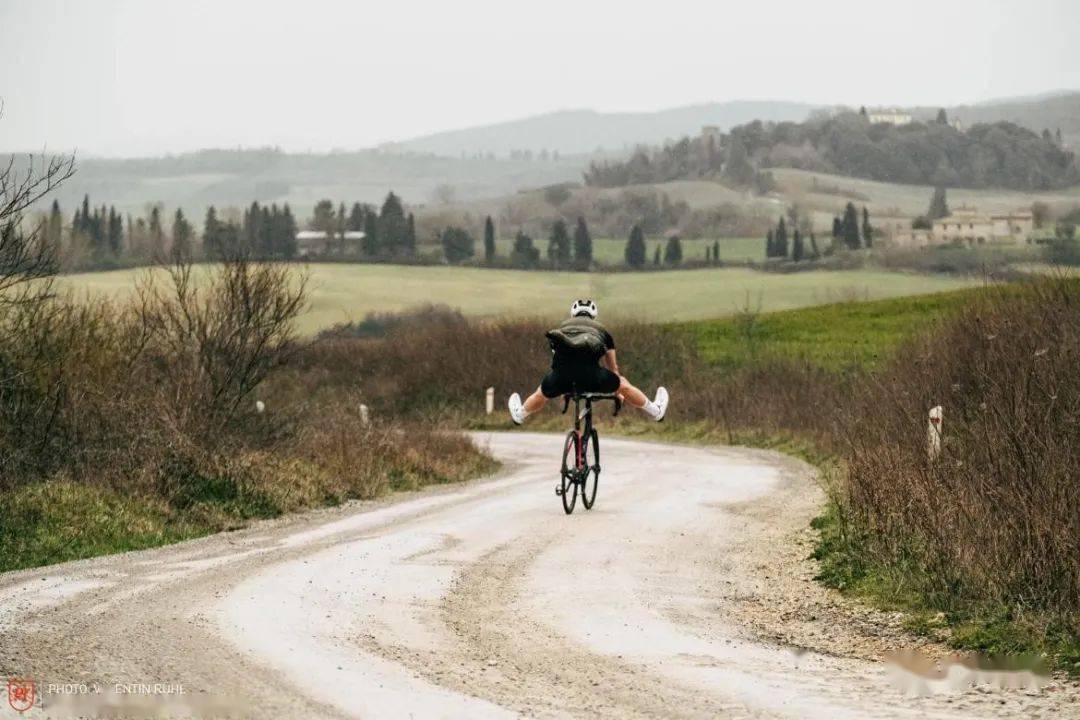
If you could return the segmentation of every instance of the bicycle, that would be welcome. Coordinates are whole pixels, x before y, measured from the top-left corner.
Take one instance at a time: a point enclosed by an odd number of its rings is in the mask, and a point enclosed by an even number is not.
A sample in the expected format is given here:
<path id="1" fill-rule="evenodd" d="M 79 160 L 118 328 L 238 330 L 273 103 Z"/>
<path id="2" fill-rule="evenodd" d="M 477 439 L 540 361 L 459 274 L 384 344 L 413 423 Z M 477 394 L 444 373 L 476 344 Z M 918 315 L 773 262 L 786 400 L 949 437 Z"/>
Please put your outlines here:
<path id="1" fill-rule="evenodd" d="M 564 396 L 563 415 L 567 412 L 570 402 L 574 401 L 575 413 L 574 429 L 568 433 L 563 451 L 560 483 L 556 488 L 556 494 L 560 496 L 565 514 L 572 514 L 579 492 L 586 510 L 592 509 L 595 502 L 600 471 L 599 444 L 597 432 L 592 423 L 592 405 L 594 401 L 611 400 L 615 403 L 613 416 L 617 416 L 622 406 L 621 398 L 612 394 L 574 392 Z M 593 465 L 585 464 L 591 444 Z"/>

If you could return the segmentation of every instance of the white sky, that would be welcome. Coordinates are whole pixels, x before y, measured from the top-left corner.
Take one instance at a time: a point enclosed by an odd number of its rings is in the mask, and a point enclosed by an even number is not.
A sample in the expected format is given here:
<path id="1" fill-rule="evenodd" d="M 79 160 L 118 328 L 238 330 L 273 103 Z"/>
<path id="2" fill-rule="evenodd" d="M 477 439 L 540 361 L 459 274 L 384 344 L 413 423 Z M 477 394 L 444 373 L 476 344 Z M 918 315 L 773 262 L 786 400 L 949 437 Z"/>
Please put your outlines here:
<path id="1" fill-rule="evenodd" d="M 175 0 L 0 0 L 0 96 L 6 105 L 0 123 L 0 151 L 78 148 L 80 154 L 137 155 L 216 147 L 279 145 L 287 149 L 358 148 L 441 130 L 505 120 L 558 109 L 651 110 L 701 102 L 740 99 L 785 99 L 819 103 L 948 105 L 1080 86 L 1080 3 L 1069 0 L 861 0 L 773 1 L 670 0 L 651 2 L 584 0 L 382 0 L 378 2 Z"/>

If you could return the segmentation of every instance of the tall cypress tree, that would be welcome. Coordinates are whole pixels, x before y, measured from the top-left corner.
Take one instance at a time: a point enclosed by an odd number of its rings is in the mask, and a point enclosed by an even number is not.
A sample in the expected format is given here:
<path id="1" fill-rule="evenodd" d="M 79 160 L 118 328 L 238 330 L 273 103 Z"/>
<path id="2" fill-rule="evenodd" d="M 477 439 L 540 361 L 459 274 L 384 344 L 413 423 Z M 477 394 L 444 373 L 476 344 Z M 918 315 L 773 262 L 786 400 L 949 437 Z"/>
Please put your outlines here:
<path id="1" fill-rule="evenodd" d="M 59 205 L 58 200 L 54 199 L 50 210 L 46 233 L 46 238 L 49 248 L 52 253 L 56 253 L 61 250 L 63 229 L 63 216 Z"/>
<path id="2" fill-rule="evenodd" d="M 792 260 L 798 262 L 802 260 L 804 256 L 804 249 L 802 236 L 799 230 L 796 228 L 793 233 L 792 242 Z"/>
<path id="3" fill-rule="evenodd" d="M 946 192 L 944 186 L 937 186 L 934 191 L 927 214 L 927 217 L 931 220 L 947 217 L 950 213 L 947 201 Z"/>
<path id="4" fill-rule="evenodd" d="M 816 242 L 816 236 L 812 231 L 810 234 L 810 241 L 812 256 L 813 259 L 816 259 L 820 257 L 819 249 Z"/>
<path id="5" fill-rule="evenodd" d="M 292 260 L 296 255 L 298 251 L 297 241 L 296 237 L 298 226 L 295 218 L 291 211 L 289 204 L 287 202 L 283 205 L 281 222 L 282 226 L 281 236 L 277 239 L 278 251 L 285 260 Z"/>
<path id="6" fill-rule="evenodd" d="M 485 263 L 490 264 L 494 261 L 496 250 L 495 230 L 492 217 L 488 215 L 485 220 L 484 233 L 484 257 Z"/>
<path id="7" fill-rule="evenodd" d="M 216 259 L 220 258 L 223 252 L 221 231 L 221 224 L 217 217 L 215 206 L 210 205 L 207 210 L 204 221 L 203 236 L 203 251 L 205 255 L 210 258 Z"/>
<path id="8" fill-rule="evenodd" d="M 160 206 L 154 205 L 151 209 L 149 221 L 150 249 L 151 257 L 155 262 L 160 261 L 164 258 L 164 233 L 161 221 L 160 212 Z"/>
<path id="9" fill-rule="evenodd" d="M 347 221 L 347 225 L 346 229 L 350 231 L 363 231 L 365 219 L 365 209 L 361 203 L 355 202 L 352 207 Z"/>
<path id="10" fill-rule="evenodd" d="M 91 217 L 88 194 L 85 194 L 82 202 L 81 213 L 81 219 L 76 229 L 80 232 L 87 232 L 89 228 L 89 224 Z"/>
<path id="11" fill-rule="evenodd" d="M 624 257 L 627 265 L 633 268 L 638 269 L 644 266 L 646 259 L 646 248 L 644 234 L 640 226 L 636 224 L 632 228 L 624 252 Z"/>
<path id="12" fill-rule="evenodd" d="M 416 240 L 415 219 L 413 213 L 409 213 L 407 217 L 402 246 L 402 253 L 408 257 L 413 257 L 416 253 Z"/>
<path id="13" fill-rule="evenodd" d="M 251 203 L 251 205 L 244 213 L 242 220 L 241 234 L 243 245 L 251 252 L 260 252 L 261 226 L 263 219 L 261 209 L 257 201 Z"/>
<path id="14" fill-rule="evenodd" d="M 107 242 L 105 229 L 104 209 L 95 208 L 90 216 L 88 226 L 88 232 L 92 249 L 95 256 L 99 260 L 104 256 L 107 250 Z"/>
<path id="15" fill-rule="evenodd" d="M 123 248 L 123 223 L 122 216 L 116 211 L 115 207 L 110 207 L 108 218 L 107 241 L 109 251 L 115 256 L 119 256 Z"/>
<path id="16" fill-rule="evenodd" d="M 683 257 L 681 241 L 677 235 L 673 235 L 667 241 L 664 252 L 664 264 L 674 266 L 681 264 Z"/>
<path id="17" fill-rule="evenodd" d="M 866 248 L 871 248 L 873 244 L 873 228 L 870 223 L 867 206 L 863 206 L 862 211 L 862 235 L 863 243 Z"/>
<path id="18" fill-rule="evenodd" d="M 396 255 L 402 252 L 406 227 L 406 220 L 403 206 L 398 196 L 391 191 L 385 199 L 380 212 L 378 233 L 379 237 L 379 246 L 383 255 Z"/>
<path id="19" fill-rule="evenodd" d="M 362 241 L 363 254 L 369 258 L 373 258 L 380 254 L 379 229 L 379 219 L 374 211 L 366 213 L 364 221 L 364 230 L 365 235 Z"/>
<path id="20" fill-rule="evenodd" d="M 563 220 L 559 219 L 553 224 L 548 246 L 548 258 L 554 267 L 559 268 L 564 268 L 569 266 L 571 258 L 571 243 L 566 224 Z"/>
<path id="21" fill-rule="evenodd" d="M 272 212 L 270 207 L 264 206 L 261 208 L 259 224 L 257 228 L 256 239 L 257 244 L 255 250 L 261 257 L 268 259 L 272 258 L 275 254 L 274 223 L 274 213 L 278 212 L 275 204 Z"/>
<path id="22" fill-rule="evenodd" d="M 661 247 L 659 243 L 655 247 L 653 258 L 653 266 L 658 269 L 661 265 L 662 260 Z"/>
<path id="23" fill-rule="evenodd" d="M 719 255 L 720 245 L 718 240 L 715 240 L 713 244 L 713 263 L 719 263 Z"/>
<path id="24" fill-rule="evenodd" d="M 191 259 L 192 254 L 192 248 L 191 241 L 192 229 L 190 224 L 185 217 L 181 208 L 178 207 L 175 213 L 172 228 L 172 247 L 171 252 L 174 258 L 185 260 Z"/>
<path id="25" fill-rule="evenodd" d="M 766 258 L 771 258 L 776 256 L 775 238 L 773 228 L 768 228 L 766 236 Z"/>
<path id="26" fill-rule="evenodd" d="M 779 220 L 775 234 L 775 257 L 786 258 L 788 254 L 788 238 L 786 222 L 783 216 Z"/>
<path id="27" fill-rule="evenodd" d="M 584 217 L 579 216 L 576 225 L 573 238 L 573 249 L 575 266 L 580 270 L 585 270 L 589 269 L 592 263 L 593 255 L 593 242 L 585 221 Z"/>
<path id="28" fill-rule="evenodd" d="M 858 213 L 853 203 L 848 202 L 845 208 L 844 216 L 841 222 L 842 240 L 849 249 L 856 250 L 860 248 L 860 233 L 858 223 Z"/>

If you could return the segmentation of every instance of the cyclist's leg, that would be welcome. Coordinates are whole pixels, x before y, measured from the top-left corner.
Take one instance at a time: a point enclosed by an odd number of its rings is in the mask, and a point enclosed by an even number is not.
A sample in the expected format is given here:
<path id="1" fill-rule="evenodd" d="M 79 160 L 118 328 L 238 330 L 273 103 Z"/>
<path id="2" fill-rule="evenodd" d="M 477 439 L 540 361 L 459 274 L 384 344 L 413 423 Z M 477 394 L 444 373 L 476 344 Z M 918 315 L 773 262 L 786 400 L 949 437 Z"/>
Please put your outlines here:
<path id="1" fill-rule="evenodd" d="M 649 400 L 647 396 L 640 390 L 630 383 L 625 377 L 620 375 L 619 394 L 624 401 L 637 408 L 643 408 Z"/>
<path id="2" fill-rule="evenodd" d="M 667 391 L 662 387 L 657 390 L 657 401 L 651 400 L 640 390 L 633 385 L 623 376 L 619 376 L 620 380 L 619 393 L 623 400 L 646 413 L 653 420 L 661 421 L 666 413 L 667 403 Z"/>
<path id="3" fill-rule="evenodd" d="M 553 370 L 544 377 L 539 387 L 522 403 L 517 393 L 512 395 L 509 402 L 511 416 L 516 424 L 521 425 L 527 417 L 543 409 L 548 399 L 557 397 L 565 392 L 565 378 Z"/>
<path id="4" fill-rule="evenodd" d="M 543 393 L 539 386 L 523 403 L 523 408 L 528 416 L 542 409 L 545 405 L 548 399 Z"/>

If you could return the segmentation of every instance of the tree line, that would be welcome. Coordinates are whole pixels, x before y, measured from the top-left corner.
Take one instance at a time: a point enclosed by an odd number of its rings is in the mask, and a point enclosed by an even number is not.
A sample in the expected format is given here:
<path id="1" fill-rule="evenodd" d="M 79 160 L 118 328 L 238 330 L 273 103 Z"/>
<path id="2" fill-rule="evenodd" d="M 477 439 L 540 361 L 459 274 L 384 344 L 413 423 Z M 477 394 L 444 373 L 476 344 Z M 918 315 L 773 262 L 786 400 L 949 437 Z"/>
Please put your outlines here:
<path id="1" fill-rule="evenodd" d="M 357 201 L 348 212 L 343 202 L 336 207 L 331 200 L 320 200 L 314 207 L 307 229 L 325 232 L 325 242 L 304 247 L 298 242 L 299 222 L 288 203 L 263 205 L 256 201 L 241 211 L 231 208 L 222 211 L 212 204 L 207 208 L 200 232 L 179 207 L 167 224 L 161 204 L 149 205 L 144 214 L 120 213 L 114 206 L 93 204 L 87 194 L 67 223 L 59 202 L 54 200 L 48 212 L 40 218 L 38 230 L 43 241 L 56 251 L 67 269 L 103 269 L 161 262 L 176 258 L 213 260 L 241 253 L 252 259 L 289 261 L 304 256 L 374 260 L 410 259 L 416 256 L 417 240 L 414 214 L 407 213 L 400 197 L 390 191 L 380 209 Z"/>
<path id="2" fill-rule="evenodd" d="M 546 250 L 547 266 L 552 269 L 589 270 L 593 265 L 593 240 L 584 217 L 579 217 L 572 234 L 564 220 L 559 219 L 552 223 Z M 497 249 L 494 220 L 490 215 L 485 218 L 483 245 L 483 264 L 490 266 L 502 265 L 523 269 L 534 269 L 541 266 L 541 253 L 533 238 L 524 232 L 517 232 L 508 258 L 500 258 Z M 446 261 L 454 265 L 472 260 L 475 255 L 475 241 L 467 229 L 456 226 L 447 226 L 441 234 L 440 240 Z"/>
<path id="3" fill-rule="evenodd" d="M 392 191 L 387 194 L 380 208 L 365 203 L 355 202 L 347 212 L 344 201 L 335 208 L 332 200 L 324 199 L 315 204 L 309 229 L 326 233 L 329 242 L 324 252 L 341 257 L 376 260 L 407 259 L 415 257 L 417 252 L 417 234 L 414 214 L 406 211 L 400 197 Z M 357 238 L 350 242 L 349 237 Z"/>
<path id="4" fill-rule="evenodd" d="M 769 259 L 789 259 L 795 262 L 815 259 L 831 254 L 838 248 L 855 250 L 872 248 L 876 231 L 871 223 L 868 209 L 863 205 L 861 216 L 854 203 L 848 201 L 841 215 L 833 217 L 830 243 L 823 248 L 819 248 L 816 235 L 799 217 L 797 206 L 789 208 L 787 217 L 780 217 L 775 225 L 767 231 L 765 241 L 765 256 Z"/>
<path id="5" fill-rule="evenodd" d="M 627 160 L 594 162 L 584 174 L 586 184 L 605 187 L 701 178 L 723 179 L 733 185 L 767 191 L 773 183 L 768 168 L 790 167 L 889 182 L 978 188 L 995 187 L 1023 190 L 1042 190 L 1067 187 L 1080 183 L 1080 167 L 1073 153 L 1063 146 L 1058 133 L 1037 133 L 1010 122 L 976 124 L 963 131 L 949 124 L 943 112 L 936 121 L 899 126 L 885 123 L 871 123 L 865 113 L 845 112 L 826 117 L 815 117 L 804 122 L 763 123 L 757 120 L 734 128 L 727 134 L 710 133 L 655 148 L 639 147 Z"/>

